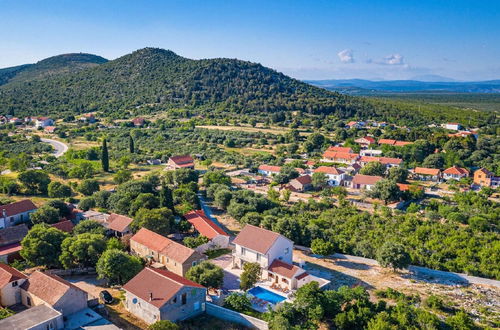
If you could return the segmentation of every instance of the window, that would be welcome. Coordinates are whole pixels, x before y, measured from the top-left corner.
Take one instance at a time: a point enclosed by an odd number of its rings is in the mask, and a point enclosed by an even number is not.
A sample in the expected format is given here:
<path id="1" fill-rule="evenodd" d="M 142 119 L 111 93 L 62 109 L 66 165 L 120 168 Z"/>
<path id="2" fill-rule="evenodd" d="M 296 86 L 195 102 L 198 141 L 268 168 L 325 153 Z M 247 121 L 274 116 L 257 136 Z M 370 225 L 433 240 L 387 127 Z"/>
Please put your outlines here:
<path id="1" fill-rule="evenodd" d="M 243 246 L 241 249 L 241 254 L 244 255 L 246 254 L 246 250 Z"/>
<path id="2" fill-rule="evenodd" d="M 177 301 L 177 296 L 176 296 L 172 299 L 172 303 L 176 303 Z"/>
<path id="3" fill-rule="evenodd" d="M 187 301 L 187 294 L 185 293 L 183 293 L 181 299 L 182 297 L 182 305 L 185 305 Z"/>
<path id="4" fill-rule="evenodd" d="M 13 281 L 12 283 L 12 287 L 14 287 L 18 286 L 18 282 L 17 281 Z"/>
<path id="5" fill-rule="evenodd" d="M 26 297 L 26 304 L 29 306 L 31 306 L 31 301 L 30 297 Z"/>
<path id="6" fill-rule="evenodd" d="M 194 261 L 192 262 L 192 266 L 195 266 L 197 263 L 198 262 Z"/>
<path id="7" fill-rule="evenodd" d="M 261 261 L 261 254 L 257 253 L 256 258 L 257 261 Z"/>
<path id="8" fill-rule="evenodd" d="M 288 280 L 284 278 L 282 278 L 282 282 L 283 282 L 287 284 L 288 284 Z"/>
<path id="9" fill-rule="evenodd" d="M 285 248 L 284 253 L 284 254 L 288 254 L 289 252 L 289 248 Z"/>

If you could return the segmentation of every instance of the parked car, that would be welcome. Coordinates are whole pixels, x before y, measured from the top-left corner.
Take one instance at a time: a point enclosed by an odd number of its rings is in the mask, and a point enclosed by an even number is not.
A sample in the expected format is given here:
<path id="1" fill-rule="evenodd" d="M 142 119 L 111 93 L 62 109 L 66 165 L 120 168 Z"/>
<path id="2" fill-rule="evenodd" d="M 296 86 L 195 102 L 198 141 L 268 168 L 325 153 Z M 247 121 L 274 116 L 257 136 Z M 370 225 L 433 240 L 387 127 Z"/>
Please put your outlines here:
<path id="1" fill-rule="evenodd" d="M 100 292 L 99 296 L 102 301 L 106 304 L 109 304 L 113 302 L 113 296 L 106 290 L 104 290 Z"/>

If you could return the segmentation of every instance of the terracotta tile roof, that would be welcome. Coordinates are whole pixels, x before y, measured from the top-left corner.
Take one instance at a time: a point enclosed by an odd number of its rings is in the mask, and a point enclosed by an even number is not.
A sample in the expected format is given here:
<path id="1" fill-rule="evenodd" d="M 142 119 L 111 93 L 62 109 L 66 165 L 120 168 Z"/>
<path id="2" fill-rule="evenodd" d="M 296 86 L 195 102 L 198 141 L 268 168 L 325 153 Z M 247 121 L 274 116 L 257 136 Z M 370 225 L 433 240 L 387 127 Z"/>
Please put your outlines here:
<path id="1" fill-rule="evenodd" d="M 412 144 L 414 142 L 404 141 L 396 141 L 394 145 L 397 146 L 403 146 Z"/>
<path id="2" fill-rule="evenodd" d="M 2 288 L 8 283 L 22 279 L 26 279 L 28 277 L 16 269 L 12 267 L 2 263 L 0 263 L 0 288 Z"/>
<path id="3" fill-rule="evenodd" d="M 125 216 L 113 213 L 111 213 L 108 219 L 108 229 L 113 230 L 119 232 L 124 232 L 129 225 L 133 222 L 133 219 Z"/>
<path id="4" fill-rule="evenodd" d="M 359 161 L 363 163 L 376 162 L 380 162 L 380 158 L 379 157 L 369 156 L 361 156 L 359 160 Z"/>
<path id="5" fill-rule="evenodd" d="M 385 144 L 394 145 L 396 142 L 396 140 L 390 139 L 379 139 L 378 144 Z"/>
<path id="6" fill-rule="evenodd" d="M 401 164 L 403 160 L 399 158 L 384 157 L 380 157 L 379 160 L 382 164 Z"/>
<path id="7" fill-rule="evenodd" d="M 415 174 L 426 175 L 430 175 L 435 176 L 439 175 L 440 171 L 440 169 L 428 168 L 419 167 L 415 167 L 414 172 Z"/>
<path id="8" fill-rule="evenodd" d="M 304 174 L 305 173 L 305 169 L 301 168 L 295 168 L 296 171 L 300 174 Z"/>
<path id="9" fill-rule="evenodd" d="M 315 161 L 309 160 L 305 163 L 307 166 L 313 166 L 317 163 Z"/>
<path id="10" fill-rule="evenodd" d="M 373 176 L 367 175 L 357 174 L 353 177 L 352 182 L 354 184 L 360 184 L 369 185 L 373 185 L 377 182 L 383 179 L 381 176 Z"/>
<path id="11" fill-rule="evenodd" d="M 24 224 L 20 224 L 22 225 L 17 225 L 15 226 L 2 229 L 0 229 L 0 246 L 3 246 L 15 243 L 19 243 L 27 234 L 28 233 L 28 229 L 26 225 Z"/>
<path id="12" fill-rule="evenodd" d="M 23 200 L 16 202 L 0 206 L 0 217 L 3 216 L 3 212 L 5 211 L 7 216 L 9 217 L 18 214 L 37 209 L 36 205 L 30 200 L 26 199 L 27 200 Z"/>
<path id="13" fill-rule="evenodd" d="M 280 166 L 276 166 L 264 164 L 261 164 L 258 169 L 262 171 L 275 172 L 279 172 L 281 171 L 281 167 Z"/>
<path id="14" fill-rule="evenodd" d="M 296 277 L 297 280 L 300 280 L 310 275 L 308 274 L 310 273 L 305 272 L 301 274 Z"/>
<path id="15" fill-rule="evenodd" d="M 325 151 L 323 155 L 323 158 L 338 159 L 350 160 L 354 160 L 358 158 L 359 156 L 359 154 L 353 153 L 347 153 L 335 152 Z"/>
<path id="16" fill-rule="evenodd" d="M 136 125 L 143 125 L 145 123 L 145 119 L 140 117 L 136 118 L 135 117 L 132 121 L 133 124 Z"/>
<path id="17" fill-rule="evenodd" d="M 216 224 L 209 218 L 206 215 L 202 210 L 193 210 L 184 215 L 184 216 L 194 227 L 200 234 L 206 237 L 211 240 L 212 239 L 219 235 L 229 236 L 225 231 Z"/>
<path id="18" fill-rule="evenodd" d="M 357 124 L 359 122 L 355 121 L 351 121 L 347 123 L 346 126 L 352 126 Z"/>
<path id="19" fill-rule="evenodd" d="M 142 228 L 130 239 L 136 242 L 147 247 L 152 250 L 166 256 L 179 263 L 183 263 L 194 254 L 198 254 L 196 251 L 181 244 L 173 241 L 163 236 L 156 233 L 145 228 Z"/>
<path id="20" fill-rule="evenodd" d="M 344 173 L 343 171 L 334 167 L 322 166 L 320 166 L 313 171 L 316 173 L 322 173 L 335 175 L 339 175 Z"/>
<path id="21" fill-rule="evenodd" d="M 232 244 L 237 244 L 244 247 L 262 254 L 266 254 L 276 241 L 281 235 L 277 233 L 262 228 L 247 224 L 241 231 L 234 240 Z"/>
<path id="22" fill-rule="evenodd" d="M 55 126 L 46 126 L 44 129 L 45 132 L 49 132 L 50 133 L 55 131 L 57 127 Z"/>
<path id="23" fill-rule="evenodd" d="M 346 153 L 351 153 L 354 151 L 349 147 L 333 146 L 329 146 L 331 147 L 328 147 L 327 151 L 337 152 Z"/>
<path id="24" fill-rule="evenodd" d="M 56 275 L 36 271 L 31 274 L 28 280 L 21 285 L 22 289 L 36 296 L 50 305 L 54 305 L 56 303 L 71 289 L 85 292 L 71 283 L 63 279 Z"/>
<path id="25" fill-rule="evenodd" d="M 186 166 L 193 165 L 194 163 L 194 159 L 189 155 L 180 155 L 176 156 L 173 156 L 169 158 L 169 159 L 177 165 L 180 166 L 184 165 Z"/>
<path id="26" fill-rule="evenodd" d="M 66 221 L 61 221 L 57 223 L 50 225 L 53 227 L 57 229 L 68 233 L 72 231 L 74 227 L 74 224 L 69 220 L 64 220 Z"/>
<path id="27" fill-rule="evenodd" d="M 275 259 L 268 268 L 268 271 L 290 279 L 292 279 L 298 272 L 302 270 L 300 267 L 290 264 L 289 264 L 278 259 Z"/>
<path id="28" fill-rule="evenodd" d="M 476 172 L 480 172 L 486 175 L 487 176 L 493 176 L 494 174 L 490 171 L 485 168 L 481 168 L 477 170 L 476 170 L 475 174 Z"/>
<path id="29" fill-rule="evenodd" d="M 469 175 L 469 171 L 463 168 L 457 166 L 453 166 L 443 171 L 443 173 L 453 175 Z"/>
<path id="30" fill-rule="evenodd" d="M 292 181 L 294 180 L 301 184 L 302 185 L 312 184 L 312 180 L 311 176 L 307 175 L 303 175 L 305 176 L 300 176 L 292 180 Z"/>
<path id="31" fill-rule="evenodd" d="M 19 252 L 22 248 L 21 244 L 19 243 L 12 243 L 14 244 L 5 245 L 1 247 L 0 248 L 0 256 L 7 256 L 11 254 Z"/>
<path id="32" fill-rule="evenodd" d="M 364 136 L 366 137 L 359 138 L 354 141 L 357 143 L 364 143 L 365 141 L 371 144 L 375 143 L 377 141 L 372 137 L 368 136 Z"/>
<path id="33" fill-rule="evenodd" d="M 146 267 L 133 278 L 123 286 L 123 289 L 133 294 L 154 306 L 160 308 L 171 300 L 177 293 L 181 289 L 186 286 L 190 287 L 205 288 L 198 284 L 166 270 L 156 269 Z M 152 294 L 152 300 L 150 300 Z"/>

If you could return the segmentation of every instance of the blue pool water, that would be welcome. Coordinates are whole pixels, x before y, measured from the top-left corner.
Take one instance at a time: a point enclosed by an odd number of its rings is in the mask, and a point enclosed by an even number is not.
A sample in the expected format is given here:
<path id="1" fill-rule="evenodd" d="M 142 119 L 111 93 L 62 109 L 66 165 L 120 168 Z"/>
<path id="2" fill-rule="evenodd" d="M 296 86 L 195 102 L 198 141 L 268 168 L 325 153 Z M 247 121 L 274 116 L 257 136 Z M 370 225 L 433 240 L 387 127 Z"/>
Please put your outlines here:
<path id="1" fill-rule="evenodd" d="M 282 296 L 263 288 L 259 286 L 249 289 L 248 293 L 251 294 L 256 297 L 269 302 L 273 304 L 276 304 L 284 300 L 286 300 L 286 298 Z"/>

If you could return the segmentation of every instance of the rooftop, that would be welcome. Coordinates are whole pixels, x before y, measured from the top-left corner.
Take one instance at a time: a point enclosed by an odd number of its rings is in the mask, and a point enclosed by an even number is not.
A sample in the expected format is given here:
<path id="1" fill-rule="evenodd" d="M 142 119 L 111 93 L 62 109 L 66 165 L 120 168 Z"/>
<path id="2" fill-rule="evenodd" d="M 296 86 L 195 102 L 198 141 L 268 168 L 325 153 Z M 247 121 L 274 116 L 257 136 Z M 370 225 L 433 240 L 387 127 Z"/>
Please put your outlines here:
<path id="1" fill-rule="evenodd" d="M 285 277 L 290 279 L 296 276 L 298 272 L 302 270 L 300 267 L 275 259 L 268 268 L 268 271 Z"/>
<path id="2" fill-rule="evenodd" d="M 31 329 L 33 327 L 41 323 L 54 319 L 58 317 L 62 317 L 62 314 L 54 309 L 46 305 L 42 304 L 25 310 L 19 313 L 15 314 L 0 321 L 0 329 L 19 330 Z"/>
<path id="3" fill-rule="evenodd" d="M 226 232 L 210 219 L 206 215 L 202 210 L 195 210 L 191 211 L 184 215 L 188 222 L 192 224 L 198 233 L 203 236 L 207 237 L 208 239 L 212 239 L 219 235 L 230 236 Z"/>
<path id="4" fill-rule="evenodd" d="M 0 263 L 0 288 L 2 288 L 8 283 L 22 279 L 26 279 L 28 277 L 16 269 L 12 267 L 2 263 Z"/>
<path id="5" fill-rule="evenodd" d="M 11 216 L 22 213 L 37 209 L 36 205 L 30 200 L 26 199 L 27 200 L 23 200 L 16 202 L 0 206 L 0 218 L 1 216 L 2 218 L 4 210 L 8 217 Z"/>
<path id="6" fill-rule="evenodd" d="M 383 179 L 381 176 L 373 176 L 358 174 L 357 174 L 353 177 L 352 182 L 353 184 L 357 184 L 372 185 L 379 181 Z"/>
<path id="7" fill-rule="evenodd" d="M 126 229 L 133 221 L 133 219 L 126 216 L 120 215 L 115 213 L 111 213 L 108 219 L 108 229 L 113 230 L 118 232 L 122 232 L 126 230 Z"/>
<path id="8" fill-rule="evenodd" d="M 26 291 L 31 293 L 42 300 L 51 305 L 54 305 L 68 290 L 72 289 L 82 291 L 82 290 L 71 283 L 67 281 L 56 275 L 51 274 L 38 271 L 36 271 L 30 275 L 29 279 L 20 286 Z"/>
<path id="9" fill-rule="evenodd" d="M 20 224 L 22 225 L 18 225 L 1 229 L 0 230 L 0 247 L 16 243 L 18 243 L 26 236 L 28 232 L 28 227 L 24 224 Z"/>
<path id="10" fill-rule="evenodd" d="M 244 247 L 262 254 L 266 254 L 276 241 L 281 235 L 272 231 L 262 228 L 247 224 L 241 231 L 234 240 L 232 244 L 237 244 Z"/>
<path id="11" fill-rule="evenodd" d="M 320 166 L 313 171 L 316 173 L 323 173 L 328 174 L 339 175 L 344 173 L 343 171 L 338 169 L 334 167 L 322 166 Z"/>

